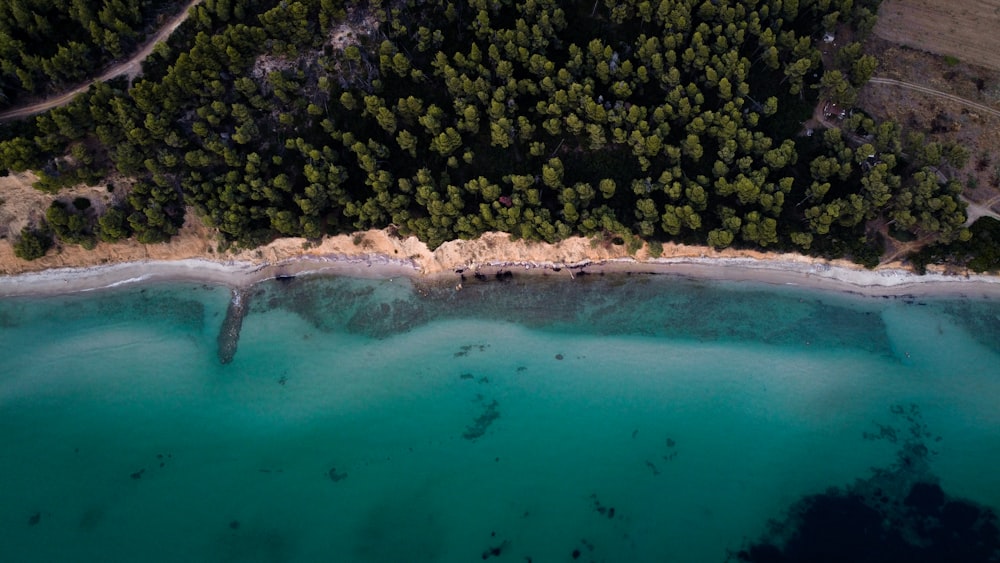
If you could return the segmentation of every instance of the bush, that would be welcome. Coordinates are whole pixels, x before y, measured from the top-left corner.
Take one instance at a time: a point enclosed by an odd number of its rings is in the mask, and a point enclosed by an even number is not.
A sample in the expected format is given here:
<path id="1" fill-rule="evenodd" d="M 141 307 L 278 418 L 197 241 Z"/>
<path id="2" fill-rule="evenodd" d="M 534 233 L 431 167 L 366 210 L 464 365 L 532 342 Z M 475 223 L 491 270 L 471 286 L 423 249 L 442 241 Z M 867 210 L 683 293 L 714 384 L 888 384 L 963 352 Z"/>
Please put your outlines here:
<path id="1" fill-rule="evenodd" d="M 655 240 L 649 240 L 648 243 L 648 250 L 651 258 L 657 259 L 661 257 L 663 252 L 663 245 L 661 241 Z"/>
<path id="2" fill-rule="evenodd" d="M 873 269 L 880 264 L 882 254 L 882 250 L 874 244 L 857 244 L 852 250 L 850 257 L 852 261 L 863 266 L 868 269 Z"/>
<path id="3" fill-rule="evenodd" d="M 52 237 L 45 232 L 27 227 L 21 230 L 19 239 L 14 244 L 14 252 L 17 257 L 24 260 L 31 261 L 43 257 L 52 246 Z"/>
<path id="4" fill-rule="evenodd" d="M 115 208 L 110 208 L 101 216 L 97 219 L 97 234 L 100 239 L 105 242 L 115 242 L 127 238 L 131 235 L 131 230 L 126 215 L 121 209 Z"/>
<path id="5" fill-rule="evenodd" d="M 78 210 L 82 204 L 81 200 L 89 207 L 90 201 L 85 198 L 75 198 L 72 209 L 60 200 L 54 201 L 46 212 L 46 222 L 50 230 L 62 241 L 68 243 L 85 245 L 90 244 L 92 249 L 94 236 L 92 232 L 93 221 Z"/>

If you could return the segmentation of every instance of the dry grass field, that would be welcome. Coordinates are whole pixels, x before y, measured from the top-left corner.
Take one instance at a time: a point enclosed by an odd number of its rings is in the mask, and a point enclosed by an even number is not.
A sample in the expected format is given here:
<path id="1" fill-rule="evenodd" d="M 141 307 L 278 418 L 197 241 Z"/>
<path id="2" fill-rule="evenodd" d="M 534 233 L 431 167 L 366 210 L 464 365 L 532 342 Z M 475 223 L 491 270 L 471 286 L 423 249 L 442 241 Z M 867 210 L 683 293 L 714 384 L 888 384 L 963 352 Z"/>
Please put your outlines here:
<path id="1" fill-rule="evenodd" d="M 879 21 L 875 29 L 875 34 L 892 42 L 944 56 L 954 57 L 961 61 L 994 69 L 1000 70 L 1000 0 L 883 0 L 879 12 Z"/>
<path id="2" fill-rule="evenodd" d="M 1000 111 L 1000 0 L 882 0 L 874 35 L 866 41 L 866 50 L 880 61 L 875 76 L 897 80 L 929 88 Z M 902 124 L 906 130 L 926 132 L 930 140 L 958 142 L 970 150 L 969 163 L 955 174 L 966 186 L 965 198 L 1000 213 L 1000 118 L 941 97 L 888 85 L 869 84 L 862 89 L 858 105 L 880 119 L 892 119 Z"/>

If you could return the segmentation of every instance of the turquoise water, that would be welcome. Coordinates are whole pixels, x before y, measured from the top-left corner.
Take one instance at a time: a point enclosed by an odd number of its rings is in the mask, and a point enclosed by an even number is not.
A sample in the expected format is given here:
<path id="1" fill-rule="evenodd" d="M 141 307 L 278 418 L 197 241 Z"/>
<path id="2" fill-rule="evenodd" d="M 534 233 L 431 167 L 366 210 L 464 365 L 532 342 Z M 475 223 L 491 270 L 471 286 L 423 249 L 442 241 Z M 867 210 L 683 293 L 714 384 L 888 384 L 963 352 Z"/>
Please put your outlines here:
<path id="1" fill-rule="evenodd" d="M 868 298 L 790 288 L 652 277 L 587 277 L 572 281 L 535 278 L 466 283 L 463 290 L 402 280 L 308 279 L 263 284 L 252 290 L 237 353 L 229 364 L 219 363 L 217 337 L 231 294 L 226 288 L 195 285 L 145 285 L 61 298 L 0 300 L 0 559 L 6 561 L 312 561 L 403 562 L 534 561 L 722 561 L 773 530 L 767 525 L 804 497 L 872 478 L 874 469 L 890 470 L 899 483 L 932 480 L 950 496 L 1000 508 L 1000 302 L 982 299 Z M 926 449 L 913 470 L 906 454 L 915 444 Z"/>

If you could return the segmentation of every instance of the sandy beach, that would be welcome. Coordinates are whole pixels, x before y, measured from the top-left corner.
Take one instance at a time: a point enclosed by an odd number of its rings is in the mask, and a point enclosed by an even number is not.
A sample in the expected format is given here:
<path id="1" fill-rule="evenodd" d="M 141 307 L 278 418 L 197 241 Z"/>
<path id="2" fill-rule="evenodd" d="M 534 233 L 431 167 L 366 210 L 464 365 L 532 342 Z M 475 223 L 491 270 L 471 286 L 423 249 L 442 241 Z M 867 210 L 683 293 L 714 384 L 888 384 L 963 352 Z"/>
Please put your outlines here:
<path id="1" fill-rule="evenodd" d="M 406 276 L 427 280 L 454 280 L 457 286 L 463 274 L 493 276 L 499 271 L 560 277 L 570 280 L 578 273 L 648 273 L 811 287 L 873 295 L 1000 295 L 1000 277 L 937 272 L 919 276 L 900 263 L 890 263 L 870 271 L 845 260 L 827 261 L 801 255 L 666 244 L 656 259 L 645 246 L 630 256 L 626 247 L 578 237 L 551 244 L 512 240 L 507 233 L 487 233 L 474 240 L 454 240 L 432 251 L 415 237 L 400 237 L 385 229 L 327 237 L 317 244 L 300 238 L 282 238 L 255 250 L 220 250 L 217 233 L 203 224 L 193 209 L 186 211 L 187 222 L 168 244 L 145 245 L 132 240 L 112 244 L 102 243 L 90 251 L 73 244 L 53 248 L 44 258 L 29 262 L 16 258 L 11 242 L 23 226 L 37 221 L 56 197 L 31 187 L 37 177 L 29 172 L 0 177 L 0 243 L 0 296 L 60 294 L 87 291 L 143 281 L 185 280 L 242 287 L 267 278 L 310 273 L 375 278 Z M 113 203 L 114 195 L 102 187 L 79 186 L 59 193 L 60 198 L 87 197 L 98 213 Z"/>
<path id="2" fill-rule="evenodd" d="M 454 280 L 457 291 L 463 283 L 476 283 L 476 273 L 480 279 L 493 280 L 499 272 L 557 277 L 570 281 L 581 274 L 662 274 L 713 280 L 748 281 L 854 293 L 870 296 L 934 295 L 976 297 L 1000 297 L 1000 276 L 933 273 L 920 276 L 896 263 L 869 270 L 845 261 L 826 261 L 795 254 L 782 254 L 666 244 L 661 256 L 653 259 L 645 247 L 631 257 L 622 245 L 593 244 L 589 239 L 574 237 L 553 245 L 511 239 L 506 233 L 488 233 L 472 241 L 451 241 L 432 251 L 414 237 L 400 238 L 381 230 L 329 237 L 316 245 L 302 239 L 280 239 L 257 249 L 222 254 L 211 251 L 205 227 L 189 225 L 171 244 L 143 246 L 137 243 L 103 244 L 91 251 L 71 247 L 32 263 L 14 258 L 9 243 L 0 245 L 0 297 L 83 292 L 141 282 L 186 281 L 245 287 L 269 278 L 304 275 L 338 275 L 371 278 L 411 277 L 432 282 Z"/>

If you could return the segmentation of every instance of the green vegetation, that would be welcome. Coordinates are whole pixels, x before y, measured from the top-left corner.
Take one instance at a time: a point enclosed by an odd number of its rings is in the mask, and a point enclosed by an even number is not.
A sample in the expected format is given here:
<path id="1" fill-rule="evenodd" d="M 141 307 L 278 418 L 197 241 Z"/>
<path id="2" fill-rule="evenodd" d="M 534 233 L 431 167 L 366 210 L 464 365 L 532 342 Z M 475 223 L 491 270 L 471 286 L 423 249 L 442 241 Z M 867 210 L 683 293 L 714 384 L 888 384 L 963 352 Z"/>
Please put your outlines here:
<path id="1" fill-rule="evenodd" d="M 1000 272 L 1000 222 L 990 217 L 982 217 L 970 226 L 971 235 L 968 240 L 961 240 L 946 244 L 932 245 L 911 256 L 910 260 L 921 274 L 925 271 L 928 264 L 945 262 L 950 264 L 966 267 L 977 273 L 989 272 L 994 273 Z"/>
<path id="2" fill-rule="evenodd" d="M 25 227 L 21 232 L 19 237 L 13 246 L 15 255 L 24 260 L 33 260 L 43 257 L 52 246 L 53 242 L 51 237 L 48 233 L 38 230 Z"/>
<path id="3" fill-rule="evenodd" d="M 95 243 L 95 237 L 90 231 L 90 224 L 81 210 L 68 206 L 57 199 L 46 212 L 46 222 L 60 239 L 68 243 L 79 244 L 86 247 L 93 247 Z"/>
<path id="4" fill-rule="evenodd" d="M 431 246 L 497 229 L 524 239 L 554 241 L 576 234 L 620 241 L 635 250 L 644 240 L 791 249 L 876 264 L 882 248 L 871 226 L 891 222 L 893 231 L 949 241 L 968 237 L 959 185 L 945 175 L 966 157 L 962 149 L 905 137 L 897 124 L 876 122 L 858 113 L 811 137 L 798 135 L 821 97 L 849 106 L 876 64 L 853 43 L 837 54 L 834 68 L 824 68 L 814 41 L 834 25 L 852 25 L 863 33 L 872 26 L 878 0 L 608 0 L 565 2 L 550 0 L 401 0 L 380 2 L 219 0 L 205 2 L 146 66 L 147 75 L 129 88 L 123 83 L 99 84 L 74 102 L 0 135 L 0 168 L 42 170 L 44 190 L 100 176 L 112 168 L 139 181 L 123 208 L 111 210 L 71 236 L 162 241 L 176 232 L 187 203 L 230 242 L 251 247 L 281 235 L 310 237 L 392 225 L 401 235 L 415 235 Z"/>
<path id="5" fill-rule="evenodd" d="M 134 49 L 143 39 L 145 28 L 153 24 L 162 12 L 176 7 L 176 3 L 168 0 L 104 0 L 97 2 L 86 0 L 57 1 L 53 0 L 0 0 L 0 109 L 23 95 L 41 93 L 46 90 L 56 91 L 65 86 L 80 82 L 91 76 L 105 63 L 122 57 Z"/>

